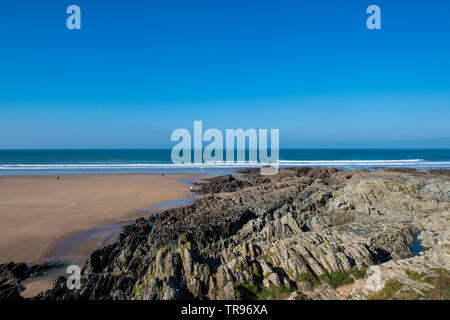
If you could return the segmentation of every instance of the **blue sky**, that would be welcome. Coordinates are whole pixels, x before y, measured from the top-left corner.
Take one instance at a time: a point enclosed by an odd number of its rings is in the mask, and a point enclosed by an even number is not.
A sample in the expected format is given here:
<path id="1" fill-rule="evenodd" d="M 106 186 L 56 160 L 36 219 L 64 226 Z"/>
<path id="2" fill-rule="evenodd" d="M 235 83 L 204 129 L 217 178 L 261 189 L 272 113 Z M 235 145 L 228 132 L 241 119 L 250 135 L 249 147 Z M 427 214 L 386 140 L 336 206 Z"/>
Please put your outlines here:
<path id="1" fill-rule="evenodd" d="M 194 120 L 202 120 L 205 128 L 280 128 L 280 147 L 450 147 L 450 2 L 446 0 L 391 1 L 371 0 L 265 1 L 261 0 L 121 1 L 78 0 L 64 1 L 17 1 L 0 3 L 0 148 L 126 148 L 171 147 L 170 133 L 178 127 L 192 129 Z M 66 7 L 71 4 L 80 5 L 83 29 L 70 31 L 66 27 Z M 380 5 L 382 17 L 382 30 L 366 29 L 366 8 L 371 4 Z"/>

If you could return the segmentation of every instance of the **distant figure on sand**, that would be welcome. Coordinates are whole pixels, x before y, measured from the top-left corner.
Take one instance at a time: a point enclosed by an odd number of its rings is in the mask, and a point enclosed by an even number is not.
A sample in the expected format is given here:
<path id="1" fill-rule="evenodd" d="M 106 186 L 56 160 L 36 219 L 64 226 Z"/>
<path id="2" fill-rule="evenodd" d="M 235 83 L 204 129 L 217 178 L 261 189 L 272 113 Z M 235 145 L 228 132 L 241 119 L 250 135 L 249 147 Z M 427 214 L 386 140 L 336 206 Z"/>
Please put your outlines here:
<path id="1" fill-rule="evenodd" d="M 56 180 L 59 180 L 61 178 L 58 176 L 56 176 Z"/>

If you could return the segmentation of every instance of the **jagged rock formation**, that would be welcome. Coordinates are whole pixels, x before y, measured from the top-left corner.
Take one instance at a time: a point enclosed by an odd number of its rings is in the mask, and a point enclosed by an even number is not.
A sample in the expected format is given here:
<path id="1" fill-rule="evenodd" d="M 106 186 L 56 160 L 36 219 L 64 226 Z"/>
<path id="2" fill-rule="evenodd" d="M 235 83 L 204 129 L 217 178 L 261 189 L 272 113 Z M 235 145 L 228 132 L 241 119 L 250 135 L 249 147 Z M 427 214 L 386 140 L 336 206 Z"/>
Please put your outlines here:
<path id="1" fill-rule="evenodd" d="M 392 260 L 380 265 L 370 266 L 367 273 L 367 277 L 356 286 L 349 297 L 353 299 L 364 299 L 369 298 L 376 299 L 380 298 L 411 299 L 418 299 L 429 298 L 450 300 L 450 274 L 449 270 L 450 262 L 450 230 L 449 226 L 450 216 L 450 212 L 447 211 L 442 213 L 435 213 L 429 216 L 421 222 L 421 232 L 418 237 L 424 250 L 417 255 L 406 259 Z"/>
<path id="2" fill-rule="evenodd" d="M 55 281 L 55 288 L 39 295 L 36 299 L 245 299 L 267 298 L 288 299 L 321 299 L 366 298 L 370 293 L 361 289 L 369 276 L 364 273 L 368 266 L 392 264 L 407 258 L 412 254 L 409 248 L 418 232 L 422 231 L 423 244 L 448 242 L 426 227 L 426 221 L 435 215 L 448 212 L 450 207 L 450 179 L 446 172 L 426 171 L 397 172 L 393 170 L 363 171 L 341 171 L 331 168 L 288 168 L 273 176 L 260 176 L 257 169 L 245 170 L 233 176 L 217 177 L 195 185 L 198 192 L 205 195 L 193 203 L 181 208 L 170 209 L 125 227 L 115 243 L 94 252 L 83 267 L 82 288 L 71 291 L 65 288 L 65 278 Z M 448 259 L 439 266 L 449 267 Z M 446 229 L 450 221 L 444 220 Z M 443 253 L 448 257 L 448 247 Z"/>
<path id="3" fill-rule="evenodd" d="M 19 300 L 24 299 L 19 295 L 24 289 L 21 283 L 28 278 L 32 278 L 36 277 L 49 270 L 56 266 L 47 264 L 32 265 L 34 266 L 29 267 L 24 263 L 18 263 L 10 262 L 8 263 L 0 264 L 0 300 Z"/>
<path id="4" fill-rule="evenodd" d="M 236 178 L 231 175 L 227 175 L 223 176 L 219 176 L 208 179 L 208 181 L 198 182 L 194 182 L 195 189 L 198 194 L 202 195 L 210 193 L 229 192 L 233 192 L 235 191 L 251 185 L 248 181 L 242 181 Z"/>

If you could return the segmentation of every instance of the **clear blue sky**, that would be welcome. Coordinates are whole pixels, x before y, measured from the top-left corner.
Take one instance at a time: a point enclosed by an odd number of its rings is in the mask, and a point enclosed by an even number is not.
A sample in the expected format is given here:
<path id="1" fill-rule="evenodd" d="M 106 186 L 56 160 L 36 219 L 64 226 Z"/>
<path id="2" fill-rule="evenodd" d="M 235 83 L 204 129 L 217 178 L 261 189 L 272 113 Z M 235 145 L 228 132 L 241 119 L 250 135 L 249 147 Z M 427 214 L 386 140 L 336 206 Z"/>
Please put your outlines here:
<path id="1" fill-rule="evenodd" d="M 261 0 L 149 1 L 49 0 L 29 1 L 1 1 L 0 11 L 0 148 L 171 147 L 170 136 L 172 130 L 181 127 L 192 129 L 194 120 L 203 120 L 204 128 L 279 128 L 281 147 L 450 147 L 450 0 L 393 0 L 265 1 Z M 71 4 L 80 5 L 82 15 L 82 30 L 72 32 L 66 28 L 66 7 Z M 379 4 L 382 14 L 382 29 L 371 31 L 366 28 L 366 7 L 371 4 Z"/>

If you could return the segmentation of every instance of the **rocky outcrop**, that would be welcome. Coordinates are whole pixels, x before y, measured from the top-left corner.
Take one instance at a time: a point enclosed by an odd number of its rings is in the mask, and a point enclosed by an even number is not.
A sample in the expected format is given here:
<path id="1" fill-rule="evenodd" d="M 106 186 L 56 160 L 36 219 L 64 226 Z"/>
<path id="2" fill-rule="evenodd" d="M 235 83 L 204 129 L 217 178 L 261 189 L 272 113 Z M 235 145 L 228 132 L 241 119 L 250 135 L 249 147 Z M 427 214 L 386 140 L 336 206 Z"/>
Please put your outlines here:
<path id="1" fill-rule="evenodd" d="M 22 285 L 23 281 L 29 278 L 33 278 L 38 276 L 54 267 L 54 265 L 46 264 L 32 265 L 34 266 L 29 267 L 24 263 L 20 263 L 8 262 L 10 263 L 0 264 L 0 300 L 19 300 L 23 298 L 19 294 L 25 289 Z"/>
<path id="2" fill-rule="evenodd" d="M 58 279 L 53 289 L 39 295 L 37 299 L 250 299 L 258 298 L 293 299 L 321 299 L 368 298 L 371 290 L 363 290 L 374 266 L 383 267 L 407 259 L 413 254 L 409 247 L 420 231 L 424 246 L 445 243 L 441 229 L 432 231 L 443 224 L 448 229 L 448 220 L 438 223 L 428 219 L 449 211 L 450 178 L 441 172 L 413 171 L 407 172 L 385 171 L 342 171 L 332 168 L 288 168 L 272 176 L 261 176 L 256 169 L 241 171 L 232 176 L 216 177 L 196 184 L 195 188 L 203 196 L 185 207 L 169 209 L 125 227 L 115 243 L 94 252 L 82 268 L 82 289 L 69 291 L 64 285 L 65 278 Z M 449 265 L 446 259 L 440 266 L 448 269 Z"/>
<path id="3" fill-rule="evenodd" d="M 194 191 L 198 194 L 202 195 L 210 193 L 233 192 L 249 186 L 251 186 L 249 182 L 245 180 L 240 180 L 231 175 L 227 175 L 223 176 L 219 176 L 210 178 L 206 181 L 200 182 L 193 182 L 194 187 Z"/>
<path id="4" fill-rule="evenodd" d="M 375 299 L 426 299 L 430 298 L 439 299 L 450 299 L 450 232 L 449 224 L 450 218 L 450 212 L 445 212 L 432 214 L 422 221 L 421 231 L 417 238 L 421 245 L 424 251 L 420 251 L 417 255 L 404 259 L 393 260 L 379 265 L 370 266 L 367 273 L 367 277 L 354 289 L 349 298 L 356 299 L 364 299 L 368 298 Z"/>

